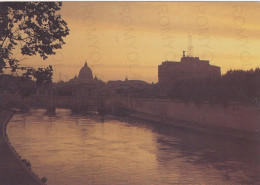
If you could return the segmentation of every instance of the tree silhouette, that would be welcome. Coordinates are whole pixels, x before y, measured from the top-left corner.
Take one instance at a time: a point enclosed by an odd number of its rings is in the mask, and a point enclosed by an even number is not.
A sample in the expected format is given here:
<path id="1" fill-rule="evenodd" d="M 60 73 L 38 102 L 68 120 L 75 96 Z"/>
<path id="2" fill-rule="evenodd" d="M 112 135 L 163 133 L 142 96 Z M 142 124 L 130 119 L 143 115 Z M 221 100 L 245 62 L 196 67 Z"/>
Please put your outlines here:
<path id="1" fill-rule="evenodd" d="M 62 3 L 60 2 L 4 2 L 0 4 L 0 69 L 0 73 L 3 73 L 3 69 L 7 67 L 11 67 L 13 72 L 18 68 L 18 59 L 13 54 L 14 49 L 20 49 L 22 55 L 26 55 L 30 56 L 38 54 L 45 60 L 49 55 L 55 55 L 55 49 L 61 49 L 62 45 L 65 44 L 63 38 L 69 34 L 69 30 L 66 23 L 57 12 L 61 9 Z"/>
<path id="2" fill-rule="evenodd" d="M 246 71 L 242 70 L 230 70 L 225 74 L 218 78 L 196 78 L 180 79 L 168 88 L 170 89 L 169 96 L 174 99 L 179 99 L 188 102 L 192 101 L 198 104 L 205 102 L 209 102 L 211 104 L 222 103 L 224 106 L 231 102 L 250 103 L 254 103 L 258 104 L 260 99 L 260 69 L 256 68 L 255 70 L 251 69 Z"/>
<path id="3" fill-rule="evenodd" d="M 33 68 L 29 68 L 26 73 L 25 72 L 22 76 L 22 78 L 27 79 L 31 79 L 32 76 L 36 81 L 36 83 L 39 87 L 42 84 L 48 84 L 52 82 L 52 78 L 53 72 L 52 66 L 50 66 L 46 68 L 38 68 L 37 70 Z"/>

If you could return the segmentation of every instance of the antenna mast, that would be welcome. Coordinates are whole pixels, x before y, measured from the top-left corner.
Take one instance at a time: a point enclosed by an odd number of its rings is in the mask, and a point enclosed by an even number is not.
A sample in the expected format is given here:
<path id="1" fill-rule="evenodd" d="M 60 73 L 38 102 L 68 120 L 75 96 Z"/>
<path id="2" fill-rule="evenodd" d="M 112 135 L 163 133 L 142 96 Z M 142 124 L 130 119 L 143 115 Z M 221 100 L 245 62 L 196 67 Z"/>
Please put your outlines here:
<path id="1" fill-rule="evenodd" d="M 190 34 L 188 37 L 188 56 L 190 56 L 191 58 L 192 54 L 192 48 L 193 50 L 192 41 L 192 37 Z"/>

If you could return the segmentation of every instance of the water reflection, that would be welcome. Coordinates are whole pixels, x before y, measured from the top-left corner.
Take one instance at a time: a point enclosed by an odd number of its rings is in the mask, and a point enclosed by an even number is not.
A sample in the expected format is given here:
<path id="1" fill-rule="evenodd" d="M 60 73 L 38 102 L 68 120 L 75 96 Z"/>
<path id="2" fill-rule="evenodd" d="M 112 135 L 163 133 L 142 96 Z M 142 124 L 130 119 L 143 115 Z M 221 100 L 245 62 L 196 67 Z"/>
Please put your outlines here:
<path id="1" fill-rule="evenodd" d="M 162 126 L 155 123 L 152 127 L 154 132 L 159 134 L 157 139 L 158 151 L 157 155 L 160 166 L 168 167 L 168 172 L 172 166 L 168 164 L 173 164 L 177 158 L 181 159 L 183 162 L 191 164 L 194 166 L 190 169 L 184 168 L 182 179 L 179 182 L 186 179 L 186 175 L 191 176 L 193 175 L 195 169 L 197 174 L 199 169 L 201 174 L 205 175 L 201 178 L 209 178 L 203 183 L 209 184 L 211 176 L 207 177 L 208 174 L 212 172 L 214 179 L 210 184 L 218 182 L 226 182 L 230 184 L 230 182 L 240 184 L 258 184 L 260 181 L 260 143 L 255 141 L 216 134 L 185 129 L 166 125 Z M 193 183 L 197 184 L 202 182 L 196 182 L 196 178 Z M 173 151 L 179 151 L 177 156 Z M 183 165 L 182 162 L 180 168 L 183 169 Z M 217 174 L 213 174 L 217 171 Z"/>
<path id="2" fill-rule="evenodd" d="M 161 125 L 132 120 L 107 120 L 103 123 L 98 119 L 81 116 L 71 115 L 70 111 L 66 110 L 58 109 L 56 117 L 49 117 L 44 115 L 44 110 L 35 110 L 28 114 L 24 115 L 15 115 L 8 125 L 7 132 L 12 144 L 21 156 L 31 161 L 33 170 L 41 177 L 46 176 L 48 179 L 48 185 L 61 184 L 67 185 L 88 184 L 200 184 L 258 184 L 260 175 L 260 150 L 259 143 L 248 140 L 216 135 L 174 127 L 167 125 Z"/>

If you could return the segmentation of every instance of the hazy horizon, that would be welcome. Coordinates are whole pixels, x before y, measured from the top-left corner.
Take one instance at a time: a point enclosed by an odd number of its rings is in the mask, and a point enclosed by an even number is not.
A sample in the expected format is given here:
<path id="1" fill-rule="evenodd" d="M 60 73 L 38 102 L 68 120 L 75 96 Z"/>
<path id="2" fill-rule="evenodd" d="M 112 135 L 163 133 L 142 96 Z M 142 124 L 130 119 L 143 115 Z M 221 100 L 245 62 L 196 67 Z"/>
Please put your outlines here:
<path id="1" fill-rule="evenodd" d="M 192 56 L 200 57 L 200 59 L 209 60 L 211 65 L 220 66 L 222 74 L 231 69 L 243 69 L 245 70 L 258 67 L 259 63 L 260 55 L 257 51 L 258 41 L 260 33 L 260 27 L 257 17 L 260 16 L 260 4 L 256 2 L 63 2 L 63 6 L 60 13 L 62 17 L 68 24 L 70 31 L 70 35 L 65 38 L 66 43 L 61 50 L 57 50 L 57 54 L 44 61 L 38 56 L 28 57 L 20 62 L 21 65 L 39 67 L 53 65 L 54 69 L 54 81 L 70 79 L 77 75 L 86 60 L 92 70 L 94 75 L 105 81 L 112 80 L 124 80 L 126 76 L 130 79 L 137 79 L 149 82 L 158 82 L 158 77 L 157 68 L 164 60 L 175 61 L 179 61 L 182 55 L 183 50 L 188 50 L 188 36 L 192 36 Z"/>

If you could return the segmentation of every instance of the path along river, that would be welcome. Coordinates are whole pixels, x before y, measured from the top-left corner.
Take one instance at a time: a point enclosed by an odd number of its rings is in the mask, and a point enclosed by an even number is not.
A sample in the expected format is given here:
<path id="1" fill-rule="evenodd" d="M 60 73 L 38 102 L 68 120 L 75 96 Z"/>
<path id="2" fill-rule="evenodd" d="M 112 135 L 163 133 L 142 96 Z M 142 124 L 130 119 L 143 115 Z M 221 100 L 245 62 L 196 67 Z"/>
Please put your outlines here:
<path id="1" fill-rule="evenodd" d="M 61 109 L 57 109 L 57 116 L 51 117 L 44 115 L 44 110 L 33 110 L 27 114 L 16 114 L 8 124 L 7 131 L 8 136 L 11 143 L 20 155 L 31 162 L 33 171 L 41 177 L 47 176 L 48 181 L 48 185 L 81 185 L 85 184 L 110 185 L 124 185 L 181 184 L 259 184 L 260 180 L 260 144 L 257 142 L 227 136 L 215 135 L 211 133 L 197 131 L 165 125 L 133 120 L 108 119 L 102 122 L 97 118 L 84 116 L 72 115 L 69 110 Z"/>

